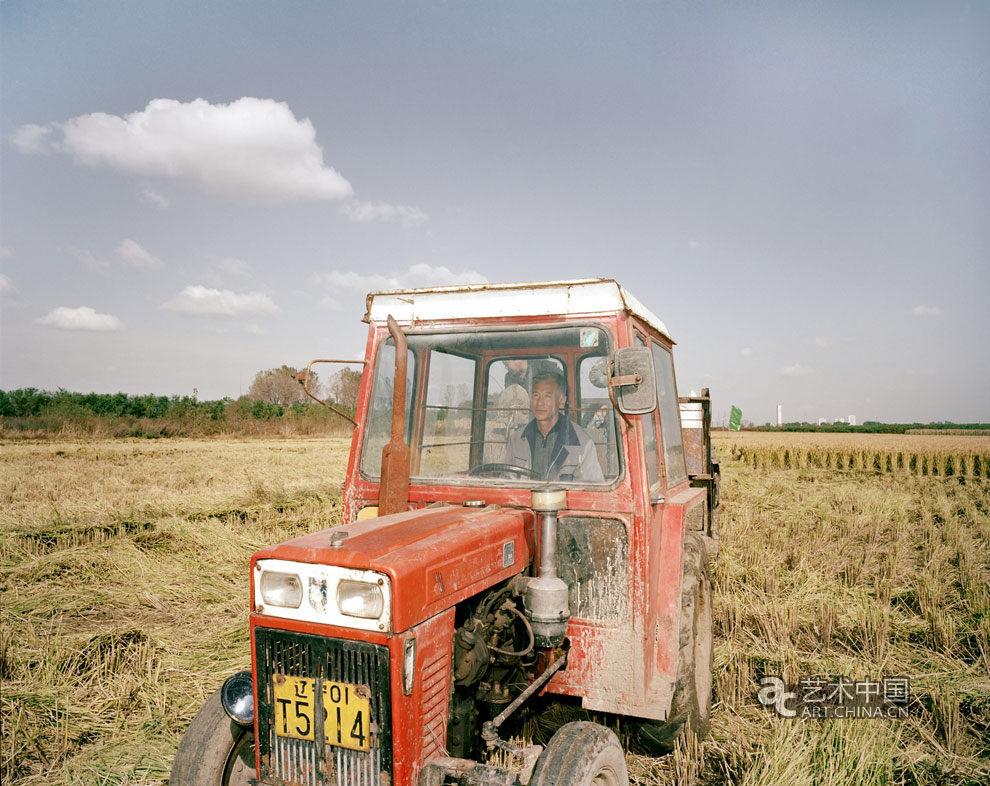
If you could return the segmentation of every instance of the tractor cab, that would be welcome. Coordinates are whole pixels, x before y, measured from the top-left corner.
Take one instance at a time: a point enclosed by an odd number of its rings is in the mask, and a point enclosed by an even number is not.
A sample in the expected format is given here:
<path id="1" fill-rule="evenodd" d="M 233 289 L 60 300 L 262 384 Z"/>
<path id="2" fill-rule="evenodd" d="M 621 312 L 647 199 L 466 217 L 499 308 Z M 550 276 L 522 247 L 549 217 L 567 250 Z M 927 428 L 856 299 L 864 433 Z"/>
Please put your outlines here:
<path id="1" fill-rule="evenodd" d="M 382 480 L 382 450 L 391 439 L 397 346 L 386 325 L 390 315 L 401 328 L 405 362 L 402 438 L 409 451 L 409 506 L 476 499 L 492 502 L 526 504 L 533 483 L 552 483 L 572 490 L 576 500 L 629 499 L 649 486 L 653 496 L 688 481 L 671 354 L 672 343 L 661 321 L 613 281 L 594 280 L 533 285 L 492 285 L 380 293 L 368 295 L 368 360 L 345 491 L 345 516 L 362 518 L 381 514 L 378 497 Z M 667 416 L 661 426 L 654 415 L 659 395 Z M 644 433 L 645 455 L 637 440 Z"/>

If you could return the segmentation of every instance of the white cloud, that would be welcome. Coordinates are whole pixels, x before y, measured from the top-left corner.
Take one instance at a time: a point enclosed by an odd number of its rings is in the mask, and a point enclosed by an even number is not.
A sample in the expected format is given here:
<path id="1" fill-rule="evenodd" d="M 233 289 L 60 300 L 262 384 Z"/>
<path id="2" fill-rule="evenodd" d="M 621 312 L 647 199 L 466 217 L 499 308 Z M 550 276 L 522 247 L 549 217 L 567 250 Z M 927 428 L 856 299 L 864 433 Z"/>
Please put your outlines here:
<path id="1" fill-rule="evenodd" d="M 483 275 L 475 271 L 465 271 L 456 273 L 444 266 L 431 266 L 423 262 L 412 266 L 402 277 L 402 286 L 411 287 L 451 286 L 460 285 L 488 283 L 488 279 Z"/>
<path id="2" fill-rule="evenodd" d="M 780 367 L 779 372 L 781 375 L 793 377 L 809 375 L 813 373 L 813 369 L 806 365 L 796 364 Z"/>
<path id="3" fill-rule="evenodd" d="M 51 126 L 42 126 L 34 124 L 27 124 L 17 129 L 11 136 L 11 143 L 21 152 L 27 154 L 41 154 L 50 152 L 49 138 L 53 130 Z"/>
<path id="4" fill-rule="evenodd" d="M 819 337 L 806 341 L 805 343 L 812 346 L 823 348 L 828 348 L 832 347 L 832 343 L 830 340 Z"/>
<path id="5" fill-rule="evenodd" d="M 164 209 L 169 207 L 170 203 L 167 197 L 157 192 L 150 189 L 145 189 L 142 193 L 142 198 L 149 203 L 154 204 Z"/>
<path id="6" fill-rule="evenodd" d="M 14 288 L 11 279 L 4 274 L 0 274 L 0 295 L 6 295 L 14 292 Z"/>
<path id="7" fill-rule="evenodd" d="M 143 268 L 155 268 L 162 266 L 162 261 L 158 258 L 154 256 L 135 241 L 130 239 L 123 239 L 117 246 L 116 253 L 123 262 L 134 267 Z"/>
<path id="8" fill-rule="evenodd" d="M 378 274 L 365 274 L 352 271 L 345 272 L 333 271 L 329 273 L 315 275 L 315 281 L 324 286 L 333 293 L 341 289 L 353 290 L 363 294 L 373 291 L 486 283 L 489 279 L 474 270 L 456 273 L 443 266 L 432 266 L 422 263 L 412 266 L 407 271 L 389 276 Z M 332 307 L 337 304 L 332 295 L 324 299 L 323 304 Z"/>
<path id="9" fill-rule="evenodd" d="M 199 285 L 191 285 L 161 306 L 183 316 L 221 318 L 264 317 L 276 315 L 280 309 L 267 295 L 257 292 L 250 292 L 241 294 L 228 290 L 221 290 L 209 288 Z"/>
<path id="10" fill-rule="evenodd" d="M 251 266 L 245 261 L 235 258 L 220 258 L 217 263 L 217 267 L 223 273 L 230 275 L 242 277 L 249 277 L 251 274 Z"/>
<path id="11" fill-rule="evenodd" d="M 695 240 L 690 240 L 688 243 L 689 250 L 694 251 L 703 251 L 710 249 L 709 244 L 703 241 Z"/>
<path id="12" fill-rule="evenodd" d="M 744 347 L 741 352 L 743 357 L 750 357 L 753 355 L 753 351 L 751 347 Z"/>
<path id="13" fill-rule="evenodd" d="M 911 314 L 914 316 L 928 317 L 941 316 L 942 312 L 940 308 L 934 306 L 922 305 L 917 305 L 912 309 Z"/>
<path id="14" fill-rule="evenodd" d="M 265 334 L 265 330 L 255 323 L 248 323 L 244 328 L 244 332 L 250 335 L 256 335 L 260 336 Z"/>
<path id="15" fill-rule="evenodd" d="M 403 288 L 399 277 L 388 277 L 378 274 L 364 274 L 351 271 L 345 272 L 333 271 L 329 273 L 317 275 L 316 280 L 330 290 L 345 289 L 351 289 L 360 292 L 367 292 Z"/>
<path id="16" fill-rule="evenodd" d="M 64 330 L 105 331 L 117 331 L 123 326 L 118 317 L 107 314 L 98 313 L 92 308 L 83 306 L 78 308 L 60 307 L 56 308 L 44 317 L 35 320 L 38 324 Z"/>
<path id="17" fill-rule="evenodd" d="M 378 203 L 354 201 L 345 205 L 342 209 L 342 213 L 352 221 L 358 223 L 372 223 L 378 221 L 388 222 L 396 220 L 400 221 L 403 226 L 416 226 L 429 221 L 429 216 L 419 208 L 408 206 Z"/>
<path id="18" fill-rule="evenodd" d="M 105 260 L 92 252 L 88 250 L 70 246 L 66 247 L 65 251 L 90 271 L 104 271 L 109 267 L 109 263 Z"/>
<path id="19" fill-rule="evenodd" d="M 17 130 L 11 139 L 22 153 L 37 153 L 49 149 L 74 156 L 76 161 L 91 166 L 106 166 L 135 174 L 192 181 L 208 191 L 236 197 L 251 196 L 273 201 L 297 199 L 314 200 L 335 200 L 352 196 L 351 184 L 334 169 L 324 164 L 322 148 L 317 144 L 315 128 L 308 118 L 297 120 L 287 103 L 245 96 L 229 104 L 211 104 L 202 98 L 186 103 L 170 99 L 153 99 L 143 110 L 122 116 L 94 112 L 47 126 L 26 125 Z"/>
<path id="20" fill-rule="evenodd" d="M 6 246 L 0 246 L 0 259 L 9 259 L 14 257 L 13 250 Z"/>
<path id="21" fill-rule="evenodd" d="M 245 279 L 251 278 L 253 274 L 251 265 L 243 260 L 231 257 L 224 257 L 210 253 L 205 253 L 204 258 L 208 263 L 201 271 L 200 281 L 206 285 L 221 288 L 232 278 Z"/>

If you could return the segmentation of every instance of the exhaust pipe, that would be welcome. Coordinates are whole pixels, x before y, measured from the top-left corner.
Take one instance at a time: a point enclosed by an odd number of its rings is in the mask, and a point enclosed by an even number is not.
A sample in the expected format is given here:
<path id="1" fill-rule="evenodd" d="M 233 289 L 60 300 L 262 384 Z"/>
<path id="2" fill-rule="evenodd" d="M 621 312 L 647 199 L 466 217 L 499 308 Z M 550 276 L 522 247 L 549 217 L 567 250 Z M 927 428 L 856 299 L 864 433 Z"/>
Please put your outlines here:
<path id="1" fill-rule="evenodd" d="M 408 496 L 410 469 L 410 449 L 404 440 L 407 369 L 407 357 L 408 351 L 406 338 L 393 317 L 389 315 L 387 319 L 388 330 L 395 343 L 395 370 L 394 375 L 391 438 L 382 451 L 379 515 L 408 511 Z"/>

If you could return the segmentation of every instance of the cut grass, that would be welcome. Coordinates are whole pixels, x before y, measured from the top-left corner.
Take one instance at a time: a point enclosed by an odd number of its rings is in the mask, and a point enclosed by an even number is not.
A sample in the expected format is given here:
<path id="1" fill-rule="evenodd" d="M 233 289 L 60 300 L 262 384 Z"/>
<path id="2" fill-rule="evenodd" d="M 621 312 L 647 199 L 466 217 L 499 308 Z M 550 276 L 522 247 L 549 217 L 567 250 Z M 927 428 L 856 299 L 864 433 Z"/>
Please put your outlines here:
<path id="1" fill-rule="evenodd" d="M 4 444 L 0 450 L 0 481 L 5 503 L 0 514 L 0 664 L 3 743 L 0 778 L 3 783 L 165 783 L 177 742 L 192 716 L 225 676 L 248 664 L 247 612 L 248 600 L 247 564 L 251 554 L 260 547 L 339 522 L 339 496 L 349 439 L 312 440 L 30 443 Z"/>
<path id="2" fill-rule="evenodd" d="M 703 743 L 683 744 L 661 760 L 629 754 L 630 771 L 636 784 L 732 783 L 786 786 L 793 784 L 981 784 L 990 781 L 990 495 L 985 478 L 874 471 L 874 467 L 755 466 L 723 450 L 722 552 L 715 562 L 715 698 L 712 735 Z M 339 496 L 349 439 L 0 442 L 0 718 L 3 728 L 0 782 L 24 784 L 165 784 L 176 746 L 191 718 L 224 677 L 248 664 L 248 559 L 260 547 L 339 523 Z M 841 674 L 853 679 L 908 676 L 912 692 L 909 720 L 816 722 L 778 719 L 756 702 L 757 679 L 778 673 L 790 680 L 813 674 Z M 805 435 L 773 434 L 778 446 L 803 448 Z M 861 442 L 855 450 L 888 449 Z"/>

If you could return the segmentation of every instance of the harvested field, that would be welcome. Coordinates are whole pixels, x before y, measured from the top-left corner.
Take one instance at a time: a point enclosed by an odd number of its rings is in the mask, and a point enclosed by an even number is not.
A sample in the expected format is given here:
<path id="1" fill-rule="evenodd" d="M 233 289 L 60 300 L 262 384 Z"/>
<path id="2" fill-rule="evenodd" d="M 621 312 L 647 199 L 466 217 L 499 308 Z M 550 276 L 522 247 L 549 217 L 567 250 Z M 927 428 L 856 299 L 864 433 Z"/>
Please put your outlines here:
<path id="1" fill-rule="evenodd" d="M 836 451 L 892 451 L 891 436 L 788 434 L 732 435 L 717 441 L 723 462 L 722 553 L 714 563 L 716 645 L 713 732 L 706 742 L 658 760 L 629 754 L 630 772 L 639 784 L 984 784 L 990 779 L 990 481 L 980 475 L 878 471 L 867 462 L 839 468 L 751 462 L 738 449 L 829 450 L 821 437 L 859 439 L 837 445 Z M 4 784 L 164 784 L 180 737 L 192 716 L 225 676 L 247 665 L 247 559 L 261 546 L 336 524 L 349 439 L 299 439 L 34 442 L 0 443 L 0 707 L 3 732 L 0 778 Z M 910 718 L 904 720 L 811 721 L 778 719 L 754 700 L 759 675 L 905 676 L 911 680 Z M 986 437 L 898 437 L 898 451 L 926 452 L 931 439 L 952 455 L 988 453 Z"/>
<path id="2" fill-rule="evenodd" d="M 247 665 L 248 559 L 259 547 L 339 523 L 339 495 L 350 439 L 120 441 L 7 443 L 0 446 L 0 665 L 3 741 L 0 781 L 6 784 L 165 784 L 179 737 L 201 704 L 228 674 Z"/>
<path id="3" fill-rule="evenodd" d="M 713 435 L 713 443 L 720 456 L 728 456 L 756 468 L 762 467 L 786 469 L 813 468 L 888 473 L 901 473 L 928 476 L 990 478 L 990 437 L 979 435 L 964 436 L 935 434 L 885 435 L 818 433 L 756 432 L 718 432 Z"/>

